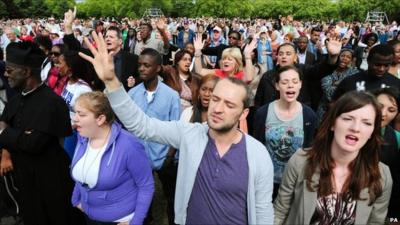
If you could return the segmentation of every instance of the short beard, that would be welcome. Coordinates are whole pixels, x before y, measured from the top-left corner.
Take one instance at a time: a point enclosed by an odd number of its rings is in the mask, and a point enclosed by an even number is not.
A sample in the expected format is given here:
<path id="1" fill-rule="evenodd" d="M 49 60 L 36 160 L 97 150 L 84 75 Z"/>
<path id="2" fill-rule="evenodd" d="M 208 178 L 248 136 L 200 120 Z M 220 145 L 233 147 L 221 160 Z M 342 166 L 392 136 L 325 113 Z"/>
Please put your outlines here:
<path id="1" fill-rule="evenodd" d="M 210 127 L 212 129 L 217 133 L 221 134 L 225 134 L 231 131 L 233 128 L 238 127 L 238 123 L 234 123 L 236 124 L 230 124 L 226 125 L 223 127 L 217 129 Z"/>

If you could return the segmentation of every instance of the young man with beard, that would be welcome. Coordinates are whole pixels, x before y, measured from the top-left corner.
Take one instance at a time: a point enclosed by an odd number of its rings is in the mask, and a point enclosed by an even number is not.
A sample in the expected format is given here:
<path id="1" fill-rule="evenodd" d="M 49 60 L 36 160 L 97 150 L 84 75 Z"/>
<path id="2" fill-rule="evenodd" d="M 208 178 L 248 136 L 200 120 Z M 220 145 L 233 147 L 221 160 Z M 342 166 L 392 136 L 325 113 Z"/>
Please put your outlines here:
<path id="1" fill-rule="evenodd" d="M 269 155 L 264 146 L 253 138 L 243 133 L 237 128 L 240 121 L 245 119 L 249 111 L 249 92 L 245 83 L 235 78 L 226 78 L 219 81 L 214 89 L 208 110 L 208 126 L 197 123 L 193 124 L 180 121 L 161 121 L 147 116 L 131 99 L 122 87 L 114 72 L 114 66 L 110 56 L 107 52 L 103 38 L 93 33 L 94 40 L 98 43 L 98 50 L 91 46 L 89 47 L 95 58 L 82 54 L 80 55 L 93 64 L 100 79 L 105 83 L 107 95 L 114 111 L 126 128 L 131 132 L 141 138 L 169 145 L 180 150 L 175 200 L 175 223 L 180 224 L 273 224 L 272 188 L 273 182 L 273 166 Z"/>
<path id="2" fill-rule="evenodd" d="M 147 116 L 158 119 L 162 121 L 175 121 L 180 119 L 180 98 L 178 93 L 159 80 L 158 76 L 161 71 L 162 65 L 162 57 L 156 50 L 149 48 L 143 50 L 139 57 L 138 61 L 140 78 L 143 82 L 130 90 L 128 93 L 133 100 Z M 177 170 L 177 166 L 174 161 L 176 150 L 166 145 L 154 142 L 143 140 L 143 144 L 148 158 L 151 164 L 153 171 L 157 172 L 159 178 L 162 184 L 164 194 L 167 200 L 167 212 L 169 224 L 173 225 L 174 217 L 174 213 L 173 209 L 176 179 Z M 151 208 L 148 215 L 147 220 L 151 220 Z"/>
<path id="3" fill-rule="evenodd" d="M 6 73 L 10 86 L 20 93 L 9 100 L 0 119 L 0 145 L 11 153 L 20 191 L 21 209 L 25 225 L 51 225 L 58 224 L 62 225 L 77 224 L 71 221 L 72 209 L 70 198 L 73 185 L 69 175 L 69 160 L 60 143 L 61 139 L 71 134 L 71 129 L 68 108 L 63 100 L 41 81 L 40 68 L 45 56 L 36 44 L 27 42 L 11 43 L 7 48 Z"/>

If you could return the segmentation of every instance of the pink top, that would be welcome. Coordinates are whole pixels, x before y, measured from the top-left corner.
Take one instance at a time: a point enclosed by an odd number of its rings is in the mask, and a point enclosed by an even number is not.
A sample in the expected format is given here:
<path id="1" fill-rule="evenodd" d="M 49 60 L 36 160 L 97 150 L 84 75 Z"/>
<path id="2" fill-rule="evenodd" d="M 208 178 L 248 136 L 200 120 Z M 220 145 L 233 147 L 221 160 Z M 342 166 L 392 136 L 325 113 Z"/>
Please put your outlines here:
<path id="1" fill-rule="evenodd" d="M 216 69 L 215 72 L 216 76 L 220 77 L 221 78 L 225 78 L 229 76 L 220 69 Z M 243 80 L 244 76 L 244 72 L 242 71 L 237 72 L 239 73 L 234 74 L 234 77 L 239 79 Z"/>

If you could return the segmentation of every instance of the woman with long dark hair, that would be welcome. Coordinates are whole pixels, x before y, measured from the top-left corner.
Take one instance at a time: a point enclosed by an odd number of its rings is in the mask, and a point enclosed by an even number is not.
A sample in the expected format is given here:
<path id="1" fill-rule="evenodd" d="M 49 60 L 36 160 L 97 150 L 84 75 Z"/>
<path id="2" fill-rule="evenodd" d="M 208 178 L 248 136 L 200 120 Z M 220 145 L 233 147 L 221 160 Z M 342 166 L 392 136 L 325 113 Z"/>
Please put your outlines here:
<path id="1" fill-rule="evenodd" d="M 129 28 L 128 30 L 127 37 L 124 42 L 123 46 L 123 50 L 127 51 L 133 54 L 134 54 L 134 50 L 137 42 L 137 33 L 135 29 L 133 28 Z"/>
<path id="2" fill-rule="evenodd" d="M 74 108 L 76 99 L 82 94 L 87 92 L 91 92 L 92 90 L 89 84 L 89 79 L 86 77 L 89 77 L 89 66 L 84 60 L 79 57 L 78 52 L 74 51 L 66 51 L 59 57 L 59 61 L 57 65 L 59 69 L 59 73 L 64 77 L 67 76 L 67 81 L 61 93 L 61 97 L 65 100 L 69 108 L 71 123 L 73 118 L 75 114 Z M 70 136 L 65 138 L 64 143 L 64 147 L 71 159 L 75 148 L 77 140 L 77 134 L 76 129 L 73 129 L 73 134 Z"/>
<path id="3" fill-rule="evenodd" d="M 399 162 L 400 157 L 400 153 L 399 149 L 400 145 L 400 132 L 399 132 L 392 128 L 391 123 L 393 123 L 399 114 L 399 108 L 400 104 L 399 93 L 397 89 L 393 88 L 383 88 L 375 91 L 374 93 L 378 101 L 381 106 L 382 114 L 381 132 L 384 142 L 382 146 L 382 150 L 380 156 L 380 160 L 388 166 L 390 170 L 392 176 L 393 182 L 393 187 L 388 210 L 388 218 L 395 218 L 400 219 L 400 166 Z"/>
<path id="4" fill-rule="evenodd" d="M 174 63 L 172 66 L 164 66 L 162 74 L 165 83 L 170 87 L 178 92 L 180 96 L 181 102 L 181 109 L 182 111 L 188 107 L 192 106 L 192 99 L 193 93 L 196 93 L 197 88 L 196 81 L 189 69 L 192 61 L 192 56 L 190 52 L 186 50 L 180 50 L 175 54 Z"/>
<path id="5" fill-rule="evenodd" d="M 194 102 L 193 106 L 187 108 L 183 111 L 181 116 L 181 120 L 188 122 L 197 123 L 195 122 L 202 123 L 207 123 L 207 112 L 209 103 L 211 99 L 212 92 L 216 83 L 220 79 L 216 76 L 212 74 L 211 75 L 207 75 L 201 78 L 198 91 L 193 98 L 193 102 Z"/>
<path id="6" fill-rule="evenodd" d="M 392 186 L 392 180 L 389 169 L 386 165 L 379 162 L 379 155 L 381 148 L 381 112 L 380 107 L 374 96 L 365 92 L 349 92 L 340 98 L 330 110 L 321 125 L 315 137 L 311 148 L 307 150 L 299 150 L 290 159 L 285 170 L 277 198 L 274 204 L 275 212 L 275 224 L 384 224 L 387 212 Z"/>

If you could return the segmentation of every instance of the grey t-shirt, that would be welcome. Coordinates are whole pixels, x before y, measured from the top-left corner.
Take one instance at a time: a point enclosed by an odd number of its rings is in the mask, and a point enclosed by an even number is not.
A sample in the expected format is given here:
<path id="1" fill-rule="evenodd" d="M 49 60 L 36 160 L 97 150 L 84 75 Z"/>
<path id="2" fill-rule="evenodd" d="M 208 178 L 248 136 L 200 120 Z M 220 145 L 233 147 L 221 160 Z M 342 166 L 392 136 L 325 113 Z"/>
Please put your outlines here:
<path id="1" fill-rule="evenodd" d="M 295 151 L 302 147 L 304 139 L 303 118 L 302 109 L 300 109 L 296 116 L 290 120 L 285 121 L 280 119 L 278 114 L 276 116 L 276 101 L 269 104 L 265 127 L 266 147 L 270 154 L 271 158 L 273 162 L 274 170 L 274 183 L 281 183 L 281 181 L 286 164 Z"/>

